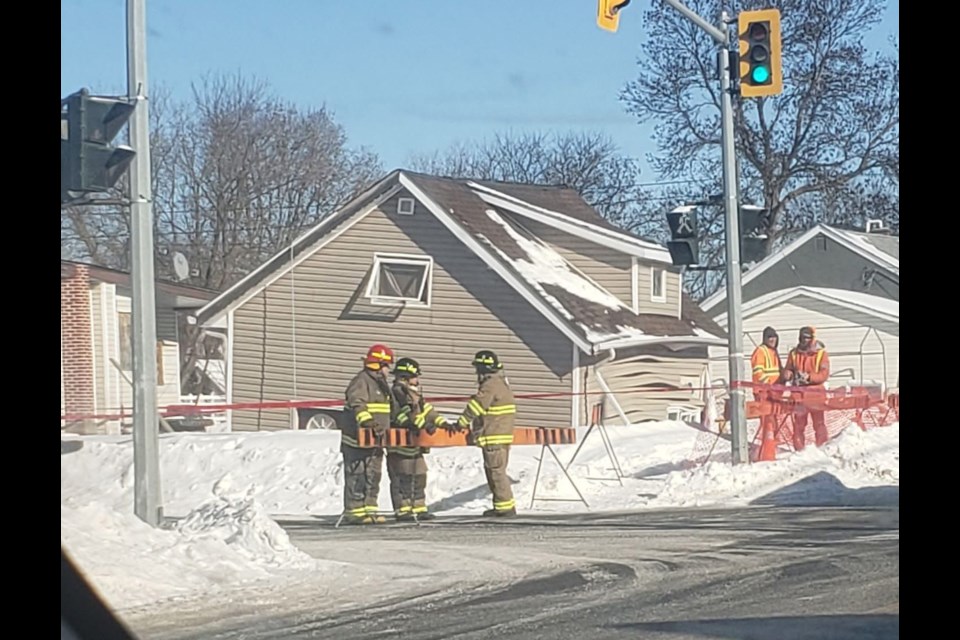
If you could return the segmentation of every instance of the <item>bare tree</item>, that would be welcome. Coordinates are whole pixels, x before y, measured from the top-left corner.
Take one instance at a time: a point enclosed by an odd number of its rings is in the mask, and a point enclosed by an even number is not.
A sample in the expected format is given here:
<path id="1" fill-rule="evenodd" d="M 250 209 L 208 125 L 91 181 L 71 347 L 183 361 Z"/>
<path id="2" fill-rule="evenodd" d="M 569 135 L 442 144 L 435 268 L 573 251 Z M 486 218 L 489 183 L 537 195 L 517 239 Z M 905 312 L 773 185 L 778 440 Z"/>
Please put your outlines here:
<path id="1" fill-rule="evenodd" d="M 872 193 L 890 203 L 898 200 L 899 142 L 899 49 L 894 45 L 894 55 L 868 52 L 863 43 L 864 35 L 879 22 L 883 9 L 882 0 L 781 0 L 771 3 L 781 9 L 784 77 L 784 93 L 774 98 L 735 99 L 735 131 L 742 201 L 762 204 L 771 211 L 768 247 L 808 227 L 814 217 L 825 220 L 894 216 L 889 222 L 898 229 L 899 208 L 884 207 L 880 212 L 863 211 L 872 201 L 862 194 Z M 662 180 L 691 179 L 687 199 L 720 192 L 720 100 L 716 69 L 716 45 L 704 32 L 659 0 L 644 15 L 649 40 L 640 59 L 638 77 L 627 84 L 620 98 L 639 122 L 656 121 L 657 153 L 649 160 Z M 770 6 L 770 0 L 748 0 L 732 3 L 722 0 L 689 0 L 686 4 L 703 17 L 719 17 L 722 8 L 735 11 Z M 709 228 L 715 250 L 723 235 L 722 223 Z M 720 283 L 720 279 L 704 285 L 705 294 Z"/>
<path id="2" fill-rule="evenodd" d="M 365 149 L 349 149 L 345 132 L 325 108 L 301 110 L 272 95 L 265 83 L 238 77 L 207 77 L 195 87 L 192 100 L 176 104 L 165 90 L 155 90 L 151 98 L 151 162 L 157 278 L 172 279 L 171 257 L 175 251 L 183 253 L 193 269 L 187 284 L 215 290 L 229 287 L 381 175 L 378 157 Z M 61 210 L 61 256 L 122 269 L 130 268 L 130 223 L 128 210 L 123 205 L 125 182 L 106 197 L 110 204 L 69 208 Z M 181 377 L 198 382 L 194 365 L 198 358 L 206 358 L 210 349 L 195 326 L 181 322 Z"/>
<path id="3" fill-rule="evenodd" d="M 543 185 L 564 185 L 576 190 L 588 203 L 613 224 L 632 229 L 647 226 L 642 218 L 645 194 L 640 182 L 639 162 L 619 154 L 615 143 L 600 133 L 575 133 L 557 134 L 533 133 L 514 135 L 497 133 L 492 140 L 472 145 L 455 145 L 444 152 L 415 158 L 411 165 L 414 170 L 451 177 L 506 181 Z"/>
<path id="4" fill-rule="evenodd" d="M 377 158 L 369 151 L 348 149 L 345 131 L 325 108 L 303 111 L 270 95 L 265 84 L 238 77 L 205 79 L 194 91 L 193 108 L 179 112 L 171 129 L 174 161 L 166 182 L 159 185 L 166 201 L 158 220 L 158 231 L 169 249 L 183 252 L 200 273 L 190 282 L 218 290 L 232 284 L 329 213 L 335 210 L 382 173 Z"/>
<path id="5" fill-rule="evenodd" d="M 335 210 L 383 173 L 376 155 L 366 150 L 348 148 L 346 133 L 325 108 L 302 110 L 272 95 L 266 83 L 237 77 L 207 77 L 195 87 L 192 101 L 177 105 L 163 92 L 155 92 L 151 100 L 151 168 L 159 278 L 171 273 L 166 257 L 175 251 L 183 252 L 196 271 L 189 284 L 219 290 L 234 283 L 327 214 Z M 61 219 L 61 253 L 122 269 L 129 265 L 129 217 L 124 207 L 115 205 L 63 209 Z M 111 201 L 118 201 L 123 191 L 121 184 Z"/>

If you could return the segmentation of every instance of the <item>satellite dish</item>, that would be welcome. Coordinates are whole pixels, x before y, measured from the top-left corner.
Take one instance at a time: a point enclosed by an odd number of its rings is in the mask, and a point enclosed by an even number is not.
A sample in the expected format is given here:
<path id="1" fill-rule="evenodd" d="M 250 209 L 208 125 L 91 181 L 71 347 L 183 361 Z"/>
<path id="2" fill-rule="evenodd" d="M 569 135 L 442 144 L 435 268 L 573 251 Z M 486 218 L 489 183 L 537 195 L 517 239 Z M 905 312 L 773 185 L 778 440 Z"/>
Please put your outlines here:
<path id="1" fill-rule="evenodd" d="M 173 267 L 177 278 L 182 281 L 190 277 L 190 271 L 188 261 L 185 255 L 180 252 L 175 252 L 173 255 Z"/>

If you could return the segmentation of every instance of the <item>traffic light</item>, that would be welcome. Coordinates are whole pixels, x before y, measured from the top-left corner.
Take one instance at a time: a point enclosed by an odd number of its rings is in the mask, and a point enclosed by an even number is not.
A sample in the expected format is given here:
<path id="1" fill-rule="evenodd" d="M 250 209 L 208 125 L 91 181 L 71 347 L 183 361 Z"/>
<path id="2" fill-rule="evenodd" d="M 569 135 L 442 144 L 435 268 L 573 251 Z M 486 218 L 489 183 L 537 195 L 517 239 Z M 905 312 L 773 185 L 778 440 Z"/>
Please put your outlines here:
<path id="1" fill-rule="evenodd" d="M 619 12 L 630 3 L 630 0 L 598 0 L 598 10 L 597 23 L 600 28 L 613 32 L 617 31 L 619 23 Z"/>
<path id="2" fill-rule="evenodd" d="M 667 244 L 671 256 L 671 260 L 674 265 L 695 265 L 699 263 L 699 246 L 697 212 L 694 206 L 685 205 L 676 208 L 666 214 L 671 235 L 671 239 Z"/>
<path id="3" fill-rule="evenodd" d="M 740 253 L 741 263 L 745 264 L 761 260 L 766 257 L 766 246 L 768 238 L 769 222 L 769 210 L 755 205 L 741 205 L 739 210 L 740 232 Z"/>
<path id="4" fill-rule="evenodd" d="M 69 96 L 61 104 L 61 201 L 70 200 L 70 193 L 106 192 L 113 187 L 129 166 L 136 154 L 131 147 L 111 144 L 113 140 L 127 123 L 136 106 L 123 99 L 106 97 L 90 96 L 88 90 L 84 89 Z"/>
<path id="5" fill-rule="evenodd" d="M 741 12 L 738 17 L 740 95 L 744 97 L 759 97 L 782 94 L 783 85 L 781 53 L 780 13 L 776 8 Z"/>

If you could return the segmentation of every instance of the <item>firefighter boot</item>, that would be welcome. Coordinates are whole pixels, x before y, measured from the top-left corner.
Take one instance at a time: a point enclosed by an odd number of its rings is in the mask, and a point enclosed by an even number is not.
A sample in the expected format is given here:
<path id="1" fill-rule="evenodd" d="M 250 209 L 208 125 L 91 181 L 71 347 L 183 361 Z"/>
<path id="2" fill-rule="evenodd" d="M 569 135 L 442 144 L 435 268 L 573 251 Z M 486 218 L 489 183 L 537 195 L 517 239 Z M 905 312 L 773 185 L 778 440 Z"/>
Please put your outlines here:
<path id="1" fill-rule="evenodd" d="M 346 515 L 343 519 L 343 524 L 350 525 L 362 525 L 373 524 L 374 522 L 373 518 L 367 515 Z"/>

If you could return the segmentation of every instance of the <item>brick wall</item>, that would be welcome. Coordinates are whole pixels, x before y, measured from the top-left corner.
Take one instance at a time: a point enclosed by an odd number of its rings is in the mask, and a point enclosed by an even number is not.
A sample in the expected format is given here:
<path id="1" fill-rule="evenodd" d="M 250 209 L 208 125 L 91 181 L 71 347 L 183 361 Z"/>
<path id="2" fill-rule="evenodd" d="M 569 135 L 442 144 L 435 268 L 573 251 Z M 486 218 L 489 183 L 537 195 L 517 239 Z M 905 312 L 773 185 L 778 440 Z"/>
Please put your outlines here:
<path id="1" fill-rule="evenodd" d="M 86 414 L 93 413 L 95 408 L 94 368 L 90 300 L 89 270 L 86 266 L 72 265 L 68 271 L 61 271 L 61 331 L 64 386 L 64 406 L 66 414 Z"/>

